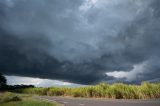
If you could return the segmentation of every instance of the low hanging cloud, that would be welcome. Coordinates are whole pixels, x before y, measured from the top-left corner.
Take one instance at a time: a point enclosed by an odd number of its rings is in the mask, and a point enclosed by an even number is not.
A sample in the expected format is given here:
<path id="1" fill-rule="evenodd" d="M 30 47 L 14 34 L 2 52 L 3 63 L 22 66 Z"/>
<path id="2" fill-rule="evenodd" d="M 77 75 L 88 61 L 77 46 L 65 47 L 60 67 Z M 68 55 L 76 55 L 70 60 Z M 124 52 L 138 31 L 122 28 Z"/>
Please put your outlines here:
<path id="1" fill-rule="evenodd" d="M 136 82 L 140 82 L 146 80 L 153 80 L 160 77 L 159 71 L 160 69 L 160 44 L 159 40 L 160 38 L 159 34 L 160 26 L 160 0 L 91 0 L 62 0 L 64 1 L 56 0 L 4 0 L 0 2 L 0 72 L 6 75 L 12 75 L 43 78 L 66 81 L 75 83 L 86 84 L 92 84 L 104 81 L 118 80 L 118 78 L 113 75 L 105 74 L 108 73 L 120 72 L 127 73 L 135 73 L 130 75 L 130 77 L 124 75 L 118 76 L 121 78 L 125 78 L 121 81 L 128 81 L 129 83 Z M 135 68 L 138 64 L 142 68 Z"/>
<path id="2" fill-rule="evenodd" d="M 10 85 L 19 85 L 23 84 L 28 85 L 35 85 L 37 87 L 48 87 L 52 86 L 67 87 L 65 86 L 69 87 L 73 87 L 84 86 L 84 85 L 69 83 L 70 82 L 64 82 L 56 80 L 43 79 L 37 78 L 24 77 L 16 76 L 6 76 L 7 80 L 7 84 Z"/>

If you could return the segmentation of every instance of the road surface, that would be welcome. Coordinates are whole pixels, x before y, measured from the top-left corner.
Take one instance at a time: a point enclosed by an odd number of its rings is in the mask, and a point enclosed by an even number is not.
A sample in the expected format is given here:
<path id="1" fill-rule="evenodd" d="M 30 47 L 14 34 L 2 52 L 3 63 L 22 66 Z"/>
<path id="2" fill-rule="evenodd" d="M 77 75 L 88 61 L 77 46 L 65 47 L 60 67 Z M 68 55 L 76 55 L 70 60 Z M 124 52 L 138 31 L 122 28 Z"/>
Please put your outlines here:
<path id="1" fill-rule="evenodd" d="M 99 99 L 94 99 L 80 98 L 76 98 L 60 97 L 53 97 L 43 96 L 41 97 L 37 97 L 40 99 L 52 102 L 56 102 L 64 105 L 65 106 L 160 106 L 160 100 L 115 100 Z"/>

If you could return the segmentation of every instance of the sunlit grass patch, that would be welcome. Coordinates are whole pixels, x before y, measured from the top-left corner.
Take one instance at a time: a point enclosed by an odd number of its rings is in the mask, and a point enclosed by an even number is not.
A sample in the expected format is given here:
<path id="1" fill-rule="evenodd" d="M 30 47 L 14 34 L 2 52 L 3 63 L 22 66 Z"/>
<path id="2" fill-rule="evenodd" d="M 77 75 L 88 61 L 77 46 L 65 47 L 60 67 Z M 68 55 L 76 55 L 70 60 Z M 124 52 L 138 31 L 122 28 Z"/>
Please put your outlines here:
<path id="1" fill-rule="evenodd" d="M 55 104 L 51 103 L 37 100 L 33 100 L 29 99 L 27 100 L 15 102 L 13 102 L 1 103 L 1 105 L 0 106 L 58 106 Z"/>
<path id="2" fill-rule="evenodd" d="M 152 83 L 144 82 L 140 85 L 134 85 L 119 83 L 109 84 L 105 83 L 101 83 L 97 85 L 89 86 L 80 87 L 76 88 L 58 87 L 42 88 L 38 88 L 20 89 L 19 91 L 20 93 L 35 94 L 39 95 L 56 96 L 64 96 L 81 97 L 85 97 L 100 98 L 104 98 L 121 99 L 153 99 L 160 98 L 160 83 Z"/>
<path id="3" fill-rule="evenodd" d="M 17 101 L 22 101 L 22 98 L 16 94 L 8 92 L 5 92 L 2 96 L 1 94 L 0 101 L 2 103 L 10 102 Z"/>
<path id="4" fill-rule="evenodd" d="M 30 95 L 23 95 L 7 92 L 6 93 L 2 93 L 4 94 L 0 97 L 0 106 L 58 106 L 56 104 L 45 101 L 37 100 L 33 99 Z"/>

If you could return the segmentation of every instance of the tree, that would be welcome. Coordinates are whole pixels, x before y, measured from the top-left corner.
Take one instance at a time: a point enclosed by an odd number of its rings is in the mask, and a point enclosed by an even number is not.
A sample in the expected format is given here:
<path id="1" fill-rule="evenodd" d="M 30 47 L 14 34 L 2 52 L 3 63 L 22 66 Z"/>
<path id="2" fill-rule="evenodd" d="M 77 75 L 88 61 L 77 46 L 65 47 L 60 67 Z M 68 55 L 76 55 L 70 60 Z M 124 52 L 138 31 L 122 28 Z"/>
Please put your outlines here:
<path id="1" fill-rule="evenodd" d="M 6 86 L 7 82 L 6 78 L 0 73 L 0 88 L 3 88 L 3 86 Z"/>

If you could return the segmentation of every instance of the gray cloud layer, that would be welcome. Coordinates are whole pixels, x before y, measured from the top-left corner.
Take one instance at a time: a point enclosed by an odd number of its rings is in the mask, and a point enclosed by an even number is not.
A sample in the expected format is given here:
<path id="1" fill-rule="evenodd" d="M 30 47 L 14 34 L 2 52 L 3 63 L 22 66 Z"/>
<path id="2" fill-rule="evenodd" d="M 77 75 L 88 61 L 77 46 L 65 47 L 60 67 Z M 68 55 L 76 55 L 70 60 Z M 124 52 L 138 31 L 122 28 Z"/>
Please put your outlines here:
<path id="1" fill-rule="evenodd" d="M 136 77 L 128 82 L 139 82 L 145 80 L 152 80 L 160 77 L 160 45 L 160 31 L 160 1 L 158 0 L 97 0 L 97 3 L 93 0 L 19 0 L 4 0 L 0 2 L 0 70 L 3 74 L 45 78 L 63 80 L 76 83 L 88 84 L 100 82 L 100 81 L 117 80 L 116 78 L 107 76 L 106 72 L 120 71 L 129 72 L 134 69 L 135 65 L 146 63 L 148 67 L 143 67 L 143 70 L 136 70 L 140 72 Z"/>

